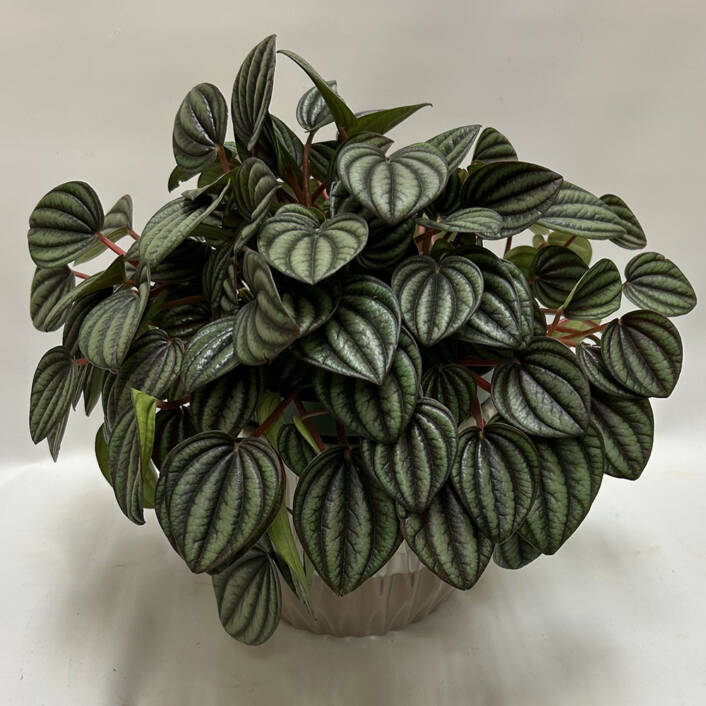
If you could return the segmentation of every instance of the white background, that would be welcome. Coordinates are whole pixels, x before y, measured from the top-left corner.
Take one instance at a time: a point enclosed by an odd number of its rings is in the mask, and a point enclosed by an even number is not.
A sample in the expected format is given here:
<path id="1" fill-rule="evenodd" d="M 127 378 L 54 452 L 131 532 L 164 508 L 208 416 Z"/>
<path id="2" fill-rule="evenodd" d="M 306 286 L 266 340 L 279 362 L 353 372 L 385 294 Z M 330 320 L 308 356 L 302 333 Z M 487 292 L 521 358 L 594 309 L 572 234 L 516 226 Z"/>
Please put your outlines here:
<path id="1" fill-rule="evenodd" d="M 704 163 L 706 10 L 698 1 L 485 2 L 393 1 L 135 2 L 2 0 L 0 31 L 0 130 L 3 276 L 0 280 L 2 403 L 0 413 L 0 703 L 27 706 L 142 704 L 367 704 L 690 704 L 706 703 L 706 517 L 704 323 Z M 458 125 L 476 122 L 497 127 L 510 137 L 523 159 L 545 164 L 595 193 L 616 192 L 628 201 L 647 230 L 649 247 L 674 259 L 691 279 L 703 304 L 696 312 L 677 321 L 686 346 L 683 376 L 671 399 L 654 401 L 658 437 L 649 466 L 637 484 L 607 478 L 588 520 L 560 553 L 514 573 L 491 566 L 471 593 L 457 595 L 423 623 L 382 638 L 345 640 L 307 635 L 283 625 L 269 643 L 255 650 L 235 643 L 220 629 L 208 577 L 191 575 L 169 548 L 152 516 L 142 528 L 124 519 L 91 457 L 97 418 L 72 417 L 58 465 L 51 465 L 45 445 L 33 448 L 26 429 L 31 376 L 40 355 L 60 338 L 33 331 L 28 318 L 28 293 L 33 266 L 26 251 L 27 216 L 40 196 L 63 180 L 82 179 L 95 186 L 106 207 L 127 191 L 135 198 L 136 230 L 167 198 L 173 116 L 185 92 L 200 81 L 217 83 L 228 98 L 237 67 L 253 44 L 274 31 L 280 44 L 307 57 L 326 77 L 338 79 L 341 92 L 356 111 L 430 100 L 433 104 L 392 133 L 401 145 Z M 272 111 L 294 125 L 294 106 L 309 82 L 299 69 L 280 56 Z M 599 247 L 624 264 L 629 252 Z"/>

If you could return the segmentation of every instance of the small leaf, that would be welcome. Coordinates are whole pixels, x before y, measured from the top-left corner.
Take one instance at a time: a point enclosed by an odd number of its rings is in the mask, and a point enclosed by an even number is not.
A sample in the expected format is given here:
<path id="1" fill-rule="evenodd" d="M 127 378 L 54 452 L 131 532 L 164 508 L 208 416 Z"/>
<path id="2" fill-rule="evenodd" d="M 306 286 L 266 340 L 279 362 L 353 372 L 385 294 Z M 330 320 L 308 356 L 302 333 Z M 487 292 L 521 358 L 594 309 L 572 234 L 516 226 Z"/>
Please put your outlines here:
<path id="1" fill-rule="evenodd" d="M 445 217 L 443 221 L 436 221 L 428 219 L 417 219 L 417 223 L 428 228 L 432 228 L 441 232 L 474 233 L 485 239 L 494 240 L 501 238 L 501 231 L 503 220 L 501 216 L 492 209 L 474 207 L 457 210 Z"/>
<path id="2" fill-rule="evenodd" d="M 65 299 L 66 295 L 74 289 L 75 283 L 74 275 L 66 265 L 58 268 L 46 269 L 36 268 L 31 284 L 30 303 L 30 314 L 34 327 L 40 331 L 52 331 L 60 328 L 65 319 L 70 302 Z"/>
<path id="3" fill-rule="evenodd" d="M 349 132 L 349 137 L 357 134 L 361 132 L 369 132 L 383 134 L 402 122 L 422 108 L 424 107 L 431 106 L 431 103 L 420 103 L 412 105 L 374 111 L 358 116 L 354 127 Z"/>
<path id="4" fill-rule="evenodd" d="M 416 256 L 405 259 L 395 270 L 391 280 L 392 288 L 400 304 L 403 320 L 423 346 L 430 346 L 454 333 L 465 324 L 479 305 L 483 289 L 483 277 L 477 266 L 464 257 L 451 255 L 444 258 L 438 263 L 430 256 Z"/>
<path id="5" fill-rule="evenodd" d="M 453 172 L 460 164 L 466 156 L 480 129 L 480 125 L 468 125 L 446 131 L 427 140 L 428 143 L 439 150 L 446 159 L 449 172 Z"/>
<path id="6" fill-rule="evenodd" d="M 590 242 L 586 237 L 575 235 L 571 235 L 555 231 L 548 233 L 546 244 L 550 246 L 561 246 L 570 250 L 579 255 L 586 265 L 590 265 L 592 257 L 592 247 Z"/>
<path id="7" fill-rule="evenodd" d="M 394 504 L 368 475 L 357 457 L 347 447 L 335 446 L 324 451 L 311 462 L 297 484 L 293 504 L 293 517 L 298 536 L 318 573 L 334 592 L 341 595 L 351 592 L 381 568 L 398 548 L 401 539 Z"/>
<path id="8" fill-rule="evenodd" d="M 334 119 L 318 87 L 314 86 L 303 94 L 297 105 L 296 112 L 296 118 L 301 127 L 308 132 L 313 132 L 334 121 Z M 337 94 L 337 82 L 334 80 L 325 82 L 331 91 Z"/>
<path id="9" fill-rule="evenodd" d="M 157 399 L 143 392 L 133 389 L 132 397 L 137 425 L 140 448 L 140 466 L 143 479 L 143 498 L 145 507 L 154 507 L 154 487 L 156 480 L 156 474 L 151 464 L 155 435 L 155 422 Z M 147 494 L 146 489 L 151 490 L 151 497 Z"/>
<path id="10" fill-rule="evenodd" d="M 549 245 L 539 250 L 533 265 L 531 277 L 533 293 L 543 305 L 554 309 L 559 308 L 566 300 L 579 280 L 589 269 L 579 255 L 567 248 L 554 245 Z"/>
<path id="11" fill-rule="evenodd" d="M 632 211 L 623 200 L 614 195 L 608 194 L 601 196 L 601 199 L 618 218 L 626 233 L 610 239 L 616 244 L 627 249 L 640 249 L 646 246 L 646 236 L 639 222 Z"/>
<path id="12" fill-rule="evenodd" d="M 650 309 L 666 316 L 677 316 L 686 314 L 695 307 L 697 299 L 693 288 L 680 269 L 670 260 L 655 252 L 647 252 L 635 256 L 627 265 L 625 269 L 626 282 L 623 286 L 625 295 L 635 304 L 641 308 Z"/>
<path id="13" fill-rule="evenodd" d="M 517 352 L 514 359 L 503 362 L 495 368 L 491 384 L 491 394 L 495 407 L 502 416 L 527 433 L 545 437 L 577 436 L 586 433 L 590 418 L 589 410 L 590 400 L 589 384 L 574 355 L 561 342 L 545 337 L 538 337 L 523 351 Z"/>
<path id="14" fill-rule="evenodd" d="M 426 567 L 444 581 L 459 589 L 466 590 L 472 587 L 477 581 L 490 560 L 493 550 L 493 542 L 481 534 L 459 499 L 450 483 L 446 483 L 434 497 L 429 507 L 421 514 L 411 514 L 402 509 L 400 515 L 402 522 L 402 534 L 410 547 Z"/>
<path id="15" fill-rule="evenodd" d="M 605 318 L 617 310 L 620 306 L 622 294 L 622 287 L 620 274 L 615 264 L 607 259 L 601 259 L 594 264 L 581 278 L 568 296 L 562 308 L 567 318 L 577 320 L 600 319 Z"/>
<path id="16" fill-rule="evenodd" d="M 517 161 L 517 154 L 514 148 L 507 138 L 495 128 L 487 127 L 482 131 L 475 148 L 473 157 L 473 161 L 479 161 L 485 163 L 513 161 Z"/>
<path id="17" fill-rule="evenodd" d="M 532 270 L 538 251 L 536 247 L 525 245 L 520 245 L 512 248 L 504 253 L 504 258 L 515 265 L 529 282 L 532 278 Z"/>
<path id="18" fill-rule="evenodd" d="M 589 382 L 592 386 L 609 396 L 626 399 L 632 399 L 638 396 L 615 379 L 606 366 L 602 356 L 600 345 L 590 345 L 583 342 L 576 346 L 577 359 Z"/>
<path id="19" fill-rule="evenodd" d="M 285 465 L 299 477 L 316 454 L 310 443 L 302 435 L 294 423 L 286 423 L 281 426 L 277 438 L 277 449 Z"/>
<path id="20" fill-rule="evenodd" d="M 126 194 L 121 197 L 118 200 L 104 216 L 103 223 L 99 231 L 115 242 L 118 242 L 123 236 L 127 235 L 127 230 L 132 228 L 133 212 L 133 203 L 130 195 Z M 107 249 L 107 245 L 101 240 L 96 240 L 92 246 L 83 252 L 74 261 L 75 265 L 91 260 L 101 254 Z"/>
<path id="21" fill-rule="evenodd" d="M 493 554 L 493 559 L 496 564 L 503 568 L 516 570 L 525 566 L 541 555 L 541 552 L 523 539 L 518 532 L 503 542 L 496 545 Z"/>
<path id="22" fill-rule="evenodd" d="M 615 379 L 636 394 L 653 397 L 668 397 L 674 388 L 681 372 L 683 353 L 681 338 L 675 326 L 661 314 L 645 310 L 636 310 L 610 322 L 602 334 L 601 349 L 606 366 Z"/>
<path id="23" fill-rule="evenodd" d="M 84 409 L 86 416 L 89 416 L 100 399 L 102 388 L 106 377 L 111 374 L 108 371 L 97 368 L 91 365 L 87 365 L 89 369 L 83 384 Z"/>
<path id="24" fill-rule="evenodd" d="M 224 375 L 240 363 L 239 359 L 235 356 L 232 343 L 233 329 L 235 317 L 229 316 L 212 322 L 201 328 L 191 339 L 185 353 L 182 369 L 182 376 L 186 390 L 194 390 Z"/>
<path id="25" fill-rule="evenodd" d="M 451 480 L 458 495 L 481 532 L 495 543 L 504 541 L 517 531 L 532 506 L 538 481 L 539 461 L 534 445 L 524 433 L 506 424 L 490 423 L 482 429 L 474 428 L 464 431 L 459 437 L 457 454 L 451 472 Z"/>
<path id="26" fill-rule="evenodd" d="M 164 461 L 171 450 L 183 441 L 197 433 L 189 408 L 183 407 L 178 407 L 167 409 L 162 409 L 157 412 L 155 422 L 155 438 L 152 459 L 157 468 L 162 468 Z"/>
<path id="27" fill-rule="evenodd" d="M 450 411 L 457 425 L 469 417 L 472 403 L 476 395 L 476 383 L 470 372 L 462 366 L 454 363 L 437 365 L 427 369 L 422 379 L 422 387 L 424 395 L 438 401 Z"/>

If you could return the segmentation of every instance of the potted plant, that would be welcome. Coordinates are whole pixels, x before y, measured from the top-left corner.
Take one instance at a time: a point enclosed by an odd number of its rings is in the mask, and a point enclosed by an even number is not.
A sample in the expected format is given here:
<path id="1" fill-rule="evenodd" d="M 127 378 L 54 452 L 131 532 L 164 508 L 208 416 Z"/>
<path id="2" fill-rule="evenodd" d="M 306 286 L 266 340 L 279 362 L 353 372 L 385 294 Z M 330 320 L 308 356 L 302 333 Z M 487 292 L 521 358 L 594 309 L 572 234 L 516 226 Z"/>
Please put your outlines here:
<path id="1" fill-rule="evenodd" d="M 139 525 L 151 507 L 167 539 L 192 571 L 211 574 L 221 620 L 231 636 L 250 644 L 263 643 L 275 630 L 282 611 L 293 624 L 339 633 L 380 632 L 425 615 L 453 589 L 471 589 L 491 559 L 512 570 L 558 550 L 584 520 L 605 474 L 634 481 L 644 470 L 654 441 L 650 398 L 669 396 L 682 366 L 682 343 L 671 318 L 689 312 L 697 301 L 680 268 L 660 253 L 641 252 L 621 272 L 609 258 L 592 262 L 592 239 L 639 251 L 647 245 L 643 229 L 626 203 L 614 195 L 596 196 L 547 168 L 520 160 L 509 141 L 494 128 L 465 125 L 398 149 L 385 134 L 427 103 L 355 114 L 339 94 L 335 81 L 325 81 L 301 56 L 282 50 L 314 83 L 297 104 L 296 116 L 306 141 L 269 111 L 277 51 L 273 35 L 253 48 L 236 75 L 230 108 L 235 141 L 229 141 L 227 101 L 213 84 L 200 84 L 187 93 L 174 120 L 172 190 L 188 179 L 197 181 L 151 216 L 140 235 L 133 230 L 131 198 L 125 195 L 106 213 L 95 190 L 80 180 L 59 185 L 42 197 L 30 217 L 29 250 L 36 267 L 31 290 L 31 320 L 41 332 L 63 329 L 62 342 L 41 357 L 32 384 L 29 424 L 34 443 L 46 440 L 56 460 L 71 406 L 102 407 L 103 421 L 95 436 L 96 459 L 124 515 Z M 100 256 L 113 258 L 89 276 L 81 264 Z M 332 139 L 314 139 L 331 124 Z M 628 301 L 636 308 L 615 314 Z"/>

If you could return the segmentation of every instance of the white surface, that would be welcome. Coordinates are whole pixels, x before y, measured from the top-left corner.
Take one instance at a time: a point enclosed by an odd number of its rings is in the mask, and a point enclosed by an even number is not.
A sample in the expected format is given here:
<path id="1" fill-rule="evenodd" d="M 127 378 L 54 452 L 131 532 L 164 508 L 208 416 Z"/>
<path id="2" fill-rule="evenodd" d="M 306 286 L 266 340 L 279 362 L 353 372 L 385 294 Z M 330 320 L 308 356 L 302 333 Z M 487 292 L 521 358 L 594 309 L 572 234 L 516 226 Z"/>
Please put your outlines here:
<path id="1" fill-rule="evenodd" d="M 1 2 L 0 59 L 4 277 L 0 280 L 3 335 L 0 339 L 4 403 L 0 411 L 0 703 L 9 705 L 218 704 L 460 704 L 697 704 L 705 702 L 706 478 L 704 471 L 704 313 L 703 146 L 706 15 L 702 2 L 420 2 L 236 2 Z M 237 66 L 254 42 L 277 31 L 280 47 L 299 51 L 327 76 L 337 78 L 343 95 L 357 110 L 429 100 L 435 103 L 392 134 L 403 144 L 470 121 L 493 125 L 506 132 L 524 158 L 546 164 L 590 190 L 620 194 L 633 207 L 648 233 L 650 247 L 674 258 L 691 278 L 703 303 L 698 311 L 677 321 L 686 345 L 684 374 L 673 397 L 653 403 L 658 426 L 655 451 L 643 478 L 637 484 L 607 479 L 588 520 L 560 554 L 513 573 L 491 566 L 475 589 L 453 599 L 425 622 L 400 633 L 366 641 L 313 637 L 283 626 L 266 646 L 252 650 L 235 643 L 220 629 L 208 579 L 191 575 L 169 548 L 151 515 L 142 529 L 123 519 L 92 460 L 92 438 L 99 421 L 73 416 L 58 466 L 51 466 L 45 446 L 31 447 L 26 426 L 30 379 L 38 358 L 60 337 L 33 332 L 26 312 L 32 265 L 26 251 L 27 216 L 40 196 L 62 180 L 84 179 L 96 187 L 106 207 L 127 190 L 135 197 L 137 229 L 167 197 L 164 185 L 172 164 L 170 134 L 174 112 L 187 89 L 201 80 L 217 83 L 228 97 Z M 298 69 L 280 57 L 272 111 L 293 123 L 294 105 L 309 83 Z M 625 263 L 630 253 L 599 247 Z"/>

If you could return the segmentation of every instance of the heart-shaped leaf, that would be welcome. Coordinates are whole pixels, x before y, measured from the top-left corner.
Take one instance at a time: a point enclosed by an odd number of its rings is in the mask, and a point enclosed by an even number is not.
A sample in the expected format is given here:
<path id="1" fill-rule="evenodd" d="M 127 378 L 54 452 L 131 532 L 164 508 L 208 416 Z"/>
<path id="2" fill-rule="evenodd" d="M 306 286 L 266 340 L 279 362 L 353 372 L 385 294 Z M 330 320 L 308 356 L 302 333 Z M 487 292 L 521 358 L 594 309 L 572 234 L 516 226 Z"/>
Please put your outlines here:
<path id="1" fill-rule="evenodd" d="M 639 478 L 647 463 L 652 450 L 654 431 L 654 418 L 649 400 L 645 398 L 629 400 L 607 396 L 594 390 L 591 403 L 592 420 L 603 442 L 606 462 L 605 473 L 615 477 L 633 480 Z"/>
<path id="2" fill-rule="evenodd" d="M 334 273 L 353 259 L 364 247 L 368 237 L 368 224 L 359 216 L 344 213 L 322 222 L 314 210 L 292 203 L 282 207 L 264 223 L 258 236 L 258 248 L 270 264 L 281 272 L 293 278 L 309 284 L 314 284 Z"/>
<path id="3" fill-rule="evenodd" d="M 201 172 L 217 159 L 217 148 L 223 145 L 226 134 L 228 111 L 225 99 L 217 87 L 209 83 L 201 83 L 190 90 L 182 102 L 175 118 L 172 143 L 175 160 L 184 174 L 192 175 Z"/>
<path id="4" fill-rule="evenodd" d="M 36 265 L 43 268 L 58 268 L 74 260 L 91 247 L 96 241 L 95 234 L 103 223 L 103 211 L 99 198 L 93 189 L 86 182 L 72 181 L 57 186 L 42 197 L 31 213 L 29 221 L 28 242 L 30 254 Z"/>
<path id="5" fill-rule="evenodd" d="M 308 556 L 319 574 L 335 593 L 342 595 L 351 592 L 381 568 L 395 552 L 401 540 L 394 504 L 378 486 L 361 464 L 360 459 L 346 447 L 335 446 L 327 449 L 313 459 L 299 480 L 293 499 L 293 516 L 297 533 Z"/>
<path id="6" fill-rule="evenodd" d="M 412 337 L 403 328 L 400 333 L 398 347 L 394 354 L 390 368 L 380 385 L 364 380 L 334 373 L 318 368 L 314 371 L 313 384 L 318 398 L 337 419 L 341 420 L 348 430 L 363 437 L 383 442 L 391 442 L 397 439 L 413 414 L 417 400 L 422 367 L 421 355 Z"/>
<path id="7" fill-rule="evenodd" d="M 36 268 L 31 284 L 30 303 L 30 314 L 34 327 L 41 331 L 52 331 L 58 329 L 64 322 L 70 302 L 65 299 L 66 295 L 74 289 L 75 279 L 70 269 L 66 266 L 49 269 Z"/>
<path id="8" fill-rule="evenodd" d="M 242 552 L 256 542 L 271 522 L 281 503 L 283 491 L 283 476 L 277 455 L 267 442 L 259 438 L 248 438 L 235 443 L 227 433 L 211 431 L 198 434 L 178 445 L 165 460 L 159 482 L 164 488 L 169 530 L 180 553 L 192 571 L 213 573 L 228 565 Z"/>
<path id="9" fill-rule="evenodd" d="M 348 131 L 349 137 L 364 132 L 370 132 L 380 134 L 385 133 L 424 107 L 431 106 L 431 103 L 422 103 L 412 105 L 402 106 L 394 108 L 372 111 L 362 115 L 358 115 L 354 126 Z"/>
<path id="10" fill-rule="evenodd" d="M 652 397 L 668 397 L 674 388 L 681 372 L 683 353 L 681 338 L 675 326 L 666 318 L 658 313 L 645 310 L 636 310 L 610 322 L 602 334 L 601 345 L 603 359 L 609 371 L 618 382 L 637 394 Z"/>
<path id="11" fill-rule="evenodd" d="M 655 311 L 666 316 L 678 316 L 688 313 L 695 307 L 697 299 L 692 286 L 679 268 L 670 260 L 655 252 L 646 252 L 636 256 L 626 265 L 625 274 L 624 294 L 637 306 Z"/>
<path id="12" fill-rule="evenodd" d="M 282 292 L 281 297 L 283 305 L 297 323 L 300 336 L 305 336 L 324 325 L 330 318 L 338 307 L 341 295 L 341 285 L 336 279 L 329 279 L 315 287 L 297 282 L 288 283 L 287 291 Z"/>
<path id="13" fill-rule="evenodd" d="M 582 341 L 576 348 L 577 359 L 590 384 L 608 396 L 626 399 L 632 399 L 639 396 L 618 382 L 609 371 L 603 359 L 600 345 L 590 345 Z"/>
<path id="14" fill-rule="evenodd" d="M 622 295 L 622 286 L 620 274 L 615 264 L 607 259 L 601 259 L 592 266 L 578 281 L 562 307 L 565 317 L 576 320 L 603 319 L 616 311 L 620 306 Z"/>
<path id="15" fill-rule="evenodd" d="M 428 143 L 439 150 L 445 158 L 448 166 L 449 173 L 453 172 L 460 164 L 466 156 L 480 129 L 480 125 L 467 125 L 443 132 L 427 140 Z"/>
<path id="16" fill-rule="evenodd" d="M 520 232 L 534 223 L 544 214 L 554 201 L 563 181 L 562 177 L 551 170 L 525 162 L 513 161 L 486 164 L 472 171 L 464 183 L 462 193 L 462 202 L 465 207 L 475 206 L 489 208 L 500 214 L 503 219 L 502 237 L 506 237 Z"/>
<path id="17" fill-rule="evenodd" d="M 592 424 L 585 435 L 581 437 L 548 440 L 535 438 L 535 445 L 540 461 L 539 491 L 531 510 L 518 532 L 521 537 L 545 554 L 554 554 L 574 532 L 586 516 L 601 485 L 605 465 L 603 444 L 596 428 Z"/>
<path id="18" fill-rule="evenodd" d="M 539 467 L 537 452 L 529 438 L 519 430 L 503 423 L 490 423 L 482 429 L 472 428 L 465 431 L 459 437 L 457 454 L 451 470 L 451 480 L 458 495 L 466 506 L 470 515 L 482 533 L 496 543 L 504 541 L 518 530 L 532 506 L 537 486 Z"/>
<path id="19" fill-rule="evenodd" d="M 190 407 L 193 419 L 199 431 L 222 431 L 236 438 L 248 421 L 253 418 L 264 383 L 262 369 L 254 367 L 242 367 L 214 381 L 195 390 L 191 394 Z"/>
<path id="20" fill-rule="evenodd" d="M 432 398 L 423 398 L 417 403 L 410 421 L 398 439 L 392 443 L 380 443 L 363 439 L 361 453 L 366 463 L 390 497 L 410 511 L 420 513 L 426 509 L 447 478 L 456 452 L 456 424 L 449 410 Z"/>
<path id="21" fill-rule="evenodd" d="M 418 143 L 402 148 L 388 157 L 381 148 L 369 143 L 352 141 L 343 146 L 337 158 L 337 171 L 346 189 L 367 208 L 389 224 L 396 224 L 422 209 L 437 197 L 446 183 L 447 173 L 446 160 L 439 150 L 426 143 Z"/>
<path id="22" fill-rule="evenodd" d="M 316 452 L 300 432 L 294 423 L 286 423 L 280 429 L 277 438 L 277 449 L 283 461 L 287 467 L 297 475 L 300 476 L 315 456 Z"/>
<path id="23" fill-rule="evenodd" d="M 556 309 L 562 305 L 582 276 L 587 272 L 588 268 L 583 260 L 574 252 L 567 248 L 554 245 L 549 245 L 539 250 L 533 264 L 531 276 L 533 292 L 542 304 L 548 307 Z"/>
<path id="24" fill-rule="evenodd" d="M 517 154 L 514 148 L 507 138 L 495 128 L 487 127 L 482 132 L 478 139 L 474 152 L 473 161 L 479 161 L 485 163 L 513 161 L 517 160 Z"/>
<path id="25" fill-rule="evenodd" d="M 320 328 L 300 341 L 298 351 L 307 363 L 350 377 L 360 378 L 381 385 L 391 365 L 400 334 L 401 314 L 398 301 L 389 286 L 375 278 L 367 276 L 354 276 L 348 280 L 342 291 L 340 303 L 334 315 Z"/>
<path id="26" fill-rule="evenodd" d="M 279 623 L 281 611 L 281 590 L 275 562 L 272 560 L 270 543 L 263 539 L 223 570 L 211 577 L 218 607 L 219 617 L 224 628 L 231 637 L 248 645 L 259 645 L 266 641 L 274 632 Z"/>
<path id="27" fill-rule="evenodd" d="M 427 369 L 422 379 L 422 387 L 424 395 L 440 402 L 450 411 L 457 425 L 469 417 L 472 403 L 476 395 L 476 383 L 470 372 L 461 365 L 451 363 L 435 365 Z"/>
<path id="28" fill-rule="evenodd" d="M 467 590 L 475 584 L 490 560 L 493 550 L 493 542 L 481 534 L 449 482 L 445 484 L 434 497 L 429 507 L 422 514 L 413 514 L 401 509 L 402 533 L 409 546 L 423 563 L 440 578 L 458 589 Z"/>
<path id="29" fill-rule="evenodd" d="M 516 533 L 503 542 L 496 545 L 493 554 L 493 559 L 496 564 L 502 568 L 514 570 L 522 568 L 540 556 L 541 552 L 532 545 L 527 542 L 517 533 Z"/>
<path id="30" fill-rule="evenodd" d="M 203 327 L 192 337 L 186 350 L 182 367 L 182 376 L 186 390 L 194 390 L 224 375 L 238 365 L 240 361 L 235 355 L 233 348 L 233 329 L 235 317 L 227 316 L 212 322 Z"/>
<path id="31" fill-rule="evenodd" d="M 589 384 L 574 355 L 558 340 L 538 336 L 524 351 L 517 352 L 514 359 L 503 362 L 495 368 L 491 384 L 491 395 L 497 411 L 513 424 L 529 434 L 545 437 L 577 436 L 586 433 L 590 418 L 589 408 L 590 402 Z"/>
<path id="32" fill-rule="evenodd" d="M 152 455 L 152 459 L 157 468 L 162 468 L 164 461 L 171 450 L 186 439 L 196 434 L 197 430 L 192 420 L 190 408 L 186 407 L 177 407 L 175 408 L 162 409 L 157 412 L 155 420 L 155 436 Z"/>
<path id="33" fill-rule="evenodd" d="M 501 216 L 496 212 L 486 208 L 473 207 L 457 210 L 445 217 L 443 221 L 436 221 L 428 219 L 417 219 L 418 224 L 443 232 L 474 233 L 485 239 L 495 240 L 501 238 L 501 231 L 503 220 Z"/>
<path id="34" fill-rule="evenodd" d="M 251 50 L 238 71 L 233 86 L 231 106 L 232 117 L 235 135 L 250 152 L 256 144 L 268 113 L 273 87 L 276 58 L 275 48 L 276 36 L 271 34 Z"/>
<path id="35" fill-rule="evenodd" d="M 413 219 L 409 219 L 394 226 L 377 229 L 369 235 L 367 243 L 364 249 L 357 257 L 357 262 L 363 267 L 370 270 L 379 270 L 389 268 L 402 258 L 412 245 L 412 239 L 416 231 L 416 225 Z"/>
<path id="36" fill-rule="evenodd" d="M 612 239 L 624 237 L 626 233 L 619 217 L 600 199 L 589 192 L 575 185 L 565 181 L 562 185 L 554 201 L 544 213 L 539 221 L 539 225 L 571 235 L 578 235 L 592 239 Z"/>
<path id="37" fill-rule="evenodd" d="M 296 118 L 301 127 L 308 132 L 313 132 L 334 121 L 334 119 L 321 93 L 316 86 L 314 86 L 303 94 L 297 105 L 296 112 Z M 325 82 L 331 91 L 337 94 L 337 82 L 334 80 Z"/>
<path id="38" fill-rule="evenodd" d="M 126 194 L 117 200 L 108 212 L 104 214 L 103 223 L 99 231 L 117 243 L 123 236 L 127 235 L 127 230 L 133 227 L 133 203 L 130 195 Z M 74 261 L 76 265 L 91 260 L 101 254 L 107 249 L 107 245 L 101 240 L 96 240 L 93 244 L 79 255 Z"/>
<path id="39" fill-rule="evenodd" d="M 400 304 L 403 320 L 423 346 L 430 346 L 456 332 L 468 320 L 479 305 L 483 289 L 483 277 L 477 266 L 464 257 L 450 255 L 437 262 L 431 256 L 414 256 L 403 261 L 395 270 L 391 280 L 392 288 Z"/>
<path id="40" fill-rule="evenodd" d="M 640 249 L 646 246 L 646 236 L 639 222 L 632 211 L 623 200 L 616 196 L 611 194 L 601 195 L 601 199 L 606 205 L 618 218 L 626 233 L 610 239 L 616 244 L 627 249 Z"/>

